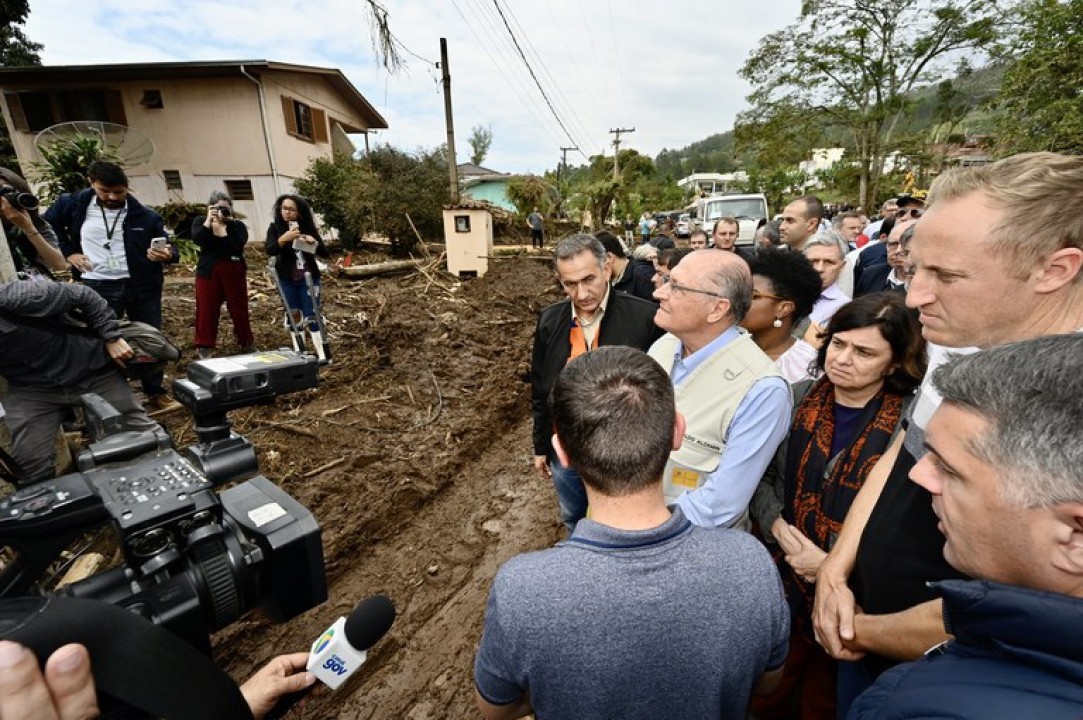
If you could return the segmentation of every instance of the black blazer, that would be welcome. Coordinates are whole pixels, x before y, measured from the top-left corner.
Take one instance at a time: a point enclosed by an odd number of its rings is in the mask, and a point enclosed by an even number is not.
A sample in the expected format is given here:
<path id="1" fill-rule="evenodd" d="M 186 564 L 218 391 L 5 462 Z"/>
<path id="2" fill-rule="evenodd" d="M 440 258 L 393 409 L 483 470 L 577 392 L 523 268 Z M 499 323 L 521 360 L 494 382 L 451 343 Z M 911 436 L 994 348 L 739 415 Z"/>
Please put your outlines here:
<path id="1" fill-rule="evenodd" d="M 891 266 L 885 263 L 867 267 L 855 284 L 853 298 L 865 295 L 889 291 L 905 293 L 905 287 L 901 286 L 895 289 L 888 281 L 891 270 Z"/>
<path id="2" fill-rule="evenodd" d="M 556 378 L 567 363 L 571 350 L 569 334 L 571 314 L 570 299 L 565 299 L 542 310 L 537 324 L 534 341 L 530 376 L 532 386 L 531 409 L 533 421 L 533 437 L 534 455 L 551 455 L 551 439 L 553 427 L 547 401 L 550 390 Z M 654 323 L 656 308 L 654 304 L 636 297 L 611 290 L 599 332 L 598 346 L 623 345 L 646 351 L 663 333 Z"/>

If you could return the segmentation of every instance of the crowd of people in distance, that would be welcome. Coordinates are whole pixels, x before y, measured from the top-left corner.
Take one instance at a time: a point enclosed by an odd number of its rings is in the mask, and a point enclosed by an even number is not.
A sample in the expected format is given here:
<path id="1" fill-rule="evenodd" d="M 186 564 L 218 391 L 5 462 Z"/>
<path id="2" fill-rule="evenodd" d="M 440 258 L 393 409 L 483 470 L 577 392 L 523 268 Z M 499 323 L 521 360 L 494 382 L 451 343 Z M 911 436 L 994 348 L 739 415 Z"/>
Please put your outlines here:
<path id="1" fill-rule="evenodd" d="M 551 487 L 567 537 L 554 547 L 512 558 L 493 578 L 472 673 L 477 705 L 483 717 L 782 720 L 1083 718 L 1083 171 L 1083 157 L 1034 152 L 939 174 L 928 191 L 891 198 L 872 223 L 857 209 L 827 207 L 813 194 L 795 198 L 744 245 L 738 218 L 723 218 L 680 242 L 668 224 L 625 223 L 625 235 L 576 233 L 555 242 L 553 270 L 564 298 L 539 312 L 530 356 L 532 470 Z M 30 480 L 49 477 L 53 450 L 26 439 L 59 424 L 59 410 L 88 388 L 115 400 L 134 428 L 152 422 L 117 369 L 132 353 L 117 328 L 118 316 L 161 325 L 162 265 L 177 261 L 173 244 L 155 245 L 162 219 L 133 199 L 119 167 L 94 167 L 89 190 L 60 198 L 42 217 L 0 201 L 27 279 L 0 286 L 0 374 L 9 381 L 7 421 Z M 198 247 L 196 345 L 207 355 L 215 349 L 222 302 L 226 302 L 240 348 L 251 348 L 243 248 L 248 236 L 226 195 L 217 192 L 191 228 Z M 61 648 L 43 667 L 20 646 L 0 641 L 0 715 L 44 720 L 87 716 L 95 701 L 90 659 L 82 647 Z M 307 203 L 295 194 L 279 197 L 265 238 L 290 325 L 318 333 L 319 257 L 328 255 Z M 311 685 L 302 653 L 278 659 L 241 688 L 254 717 L 261 717 L 280 695 Z M 77 308 L 93 334 L 55 333 L 41 322 Z M 29 279 L 67 260 L 81 276 L 78 284 Z M 149 404 L 168 404 L 159 375 L 143 380 Z M 536 210 L 527 220 L 535 246 L 544 247 L 544 219 Z"/>

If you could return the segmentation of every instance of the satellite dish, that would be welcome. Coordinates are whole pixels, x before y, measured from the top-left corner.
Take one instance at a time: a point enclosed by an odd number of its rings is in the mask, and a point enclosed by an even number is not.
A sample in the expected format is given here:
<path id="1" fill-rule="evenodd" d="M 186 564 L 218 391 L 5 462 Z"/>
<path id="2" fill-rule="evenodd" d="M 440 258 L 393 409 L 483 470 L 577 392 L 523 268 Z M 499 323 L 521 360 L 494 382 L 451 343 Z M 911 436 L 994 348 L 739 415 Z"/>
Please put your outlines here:
<path id="1" fill-rule="evenodd" d="M 56 143 L 88 138 L 96 139 L 113 155 L 126 167 L 133 167 L 146 163 L 154 155 L 155 147 L 150 138 L 143 133 L 121 124 L 99 121 L 73 121 L 53 125 L 39 132 L 34 141 L 35 147 L 40 151 L 48 150 Z"/>

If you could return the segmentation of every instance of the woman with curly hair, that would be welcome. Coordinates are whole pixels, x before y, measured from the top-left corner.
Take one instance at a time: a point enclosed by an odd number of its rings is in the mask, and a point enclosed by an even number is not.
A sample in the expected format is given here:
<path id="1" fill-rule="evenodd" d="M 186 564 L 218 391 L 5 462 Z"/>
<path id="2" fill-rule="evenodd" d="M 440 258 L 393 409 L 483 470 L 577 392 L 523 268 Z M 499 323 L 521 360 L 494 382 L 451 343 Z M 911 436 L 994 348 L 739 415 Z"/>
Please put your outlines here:
<path id="1" fill-rule="evenodd" d="M 287 317 L 287 327 L 294 326 L 299 327 L 306 322 L 318 354 L 324 350 L 324 338 L 320 337 L 320 326 L 316 316 L 317 309 L 309 293 L 305 273 L 311 277 L 315 296 L 319 298 L 320 272 L 315 256 L 327 258 L 329 253 L 318 231 L 309 203 L 298 195 L 286 194 L 279 197 L 274 204 L 273 219 L 267 230 L 265 245 L 266 253 L 273 258 L 279 286 L 292 321 Z"/>

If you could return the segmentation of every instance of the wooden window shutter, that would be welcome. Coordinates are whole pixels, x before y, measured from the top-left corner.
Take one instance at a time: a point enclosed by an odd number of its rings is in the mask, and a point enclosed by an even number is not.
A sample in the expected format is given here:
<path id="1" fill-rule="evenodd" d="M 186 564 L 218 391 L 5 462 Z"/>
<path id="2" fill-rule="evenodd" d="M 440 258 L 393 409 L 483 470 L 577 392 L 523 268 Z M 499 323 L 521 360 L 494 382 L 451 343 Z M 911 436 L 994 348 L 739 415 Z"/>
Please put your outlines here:
<path id="1" fill-rule="evenodd" d="M 329 135 L 326 114 L 322 109 L 311 108 L 313 132 L 313 141 L 318 142 L 325 143 L 329 142 Z"/>
<path id="2" fill-rule="evenodd" d="M 107 89 L 103 91 L 108 121 L 122 125 L 127 125 L 122 96 L 119 91 L 111 89 Z"/>
<path id="3" fill-rule="evenodd" d="M 5 97 L 7 101 L 7 105 L 12 118 L 14 130 L 25 132 L 29 131 L 29 125 L 27 121 L 20 97 L 17 92 L 6 92 Z"/>
<path id="4" fill-rule="evenodd" d="M 294 103 L 291 97 L 281 96 L 283 109 L 287 132 L 294 135 L 298 134 L 298 130 L 294 107 Z"/>

